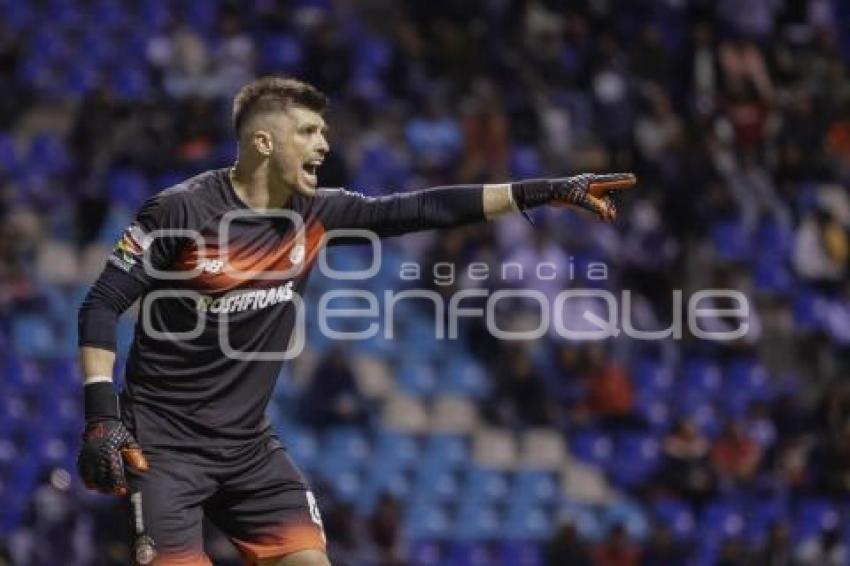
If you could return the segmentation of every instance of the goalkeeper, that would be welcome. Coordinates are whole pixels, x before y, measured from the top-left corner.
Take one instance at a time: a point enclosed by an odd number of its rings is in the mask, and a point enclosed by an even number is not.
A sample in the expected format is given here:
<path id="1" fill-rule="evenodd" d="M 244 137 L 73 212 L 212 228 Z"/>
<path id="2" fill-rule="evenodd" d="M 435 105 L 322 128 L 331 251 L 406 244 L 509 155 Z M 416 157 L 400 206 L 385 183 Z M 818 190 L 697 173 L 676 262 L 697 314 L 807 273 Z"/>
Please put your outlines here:
<path id="1" fill-rule="evenodd" d="M 125 497 L 133 503 L 137 564 L 204 565 L 211 563 L 203 550 L 202 521 L 206 516 L 230 538 L 250 564 L 288 566 L 328 565 L 320 512 L 306 480 L 283 449 L 264 414 L 283 360 L 274 354 L 286 350 L 308 274 L 329 231 L 337 229 L 369 229 L 381 237 L 468 224 L 545 205 L 566 205 L 586 209 L 607 222 L 616 218 L 614 193 L 635 184 L 633 174 L 584 175 L 496 184 L 439 187 L 372 199 L 343 189 L 317 189 L 317 172 L 329 150 L 324 115 L 326 96 L 308 84 L 292 79 L 266 76 L 243 87 L 233 102 L 233 124 L 238 140 L 238 160 L 232 168 L 207 171 L 159 193 L 146 202 L 121 237 L 79 310 L 79 332 L 86 424 L 77 467 L 86 487 Z M 112 384 L 117 318 L 136 300 L 141 299 L 141 313 L 129 354 L 123 390 L 118 398 Z"/>

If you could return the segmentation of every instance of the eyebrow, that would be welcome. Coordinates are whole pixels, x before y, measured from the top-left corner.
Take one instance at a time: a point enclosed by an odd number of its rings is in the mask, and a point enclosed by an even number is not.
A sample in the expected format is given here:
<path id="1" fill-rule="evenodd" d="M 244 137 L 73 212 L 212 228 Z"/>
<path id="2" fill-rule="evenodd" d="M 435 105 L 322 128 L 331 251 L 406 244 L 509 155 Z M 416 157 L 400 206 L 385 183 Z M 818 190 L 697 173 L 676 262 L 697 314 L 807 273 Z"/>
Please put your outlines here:
<path id="1" fill-rule="evenodd" d="M 312 128 L 318 128 L 323 134 L 327 134 L 329 131 L 329 126 L 325 123 L 320 124 L 311 122 L 311 123 L 302 124 L 301 129 Z"/>

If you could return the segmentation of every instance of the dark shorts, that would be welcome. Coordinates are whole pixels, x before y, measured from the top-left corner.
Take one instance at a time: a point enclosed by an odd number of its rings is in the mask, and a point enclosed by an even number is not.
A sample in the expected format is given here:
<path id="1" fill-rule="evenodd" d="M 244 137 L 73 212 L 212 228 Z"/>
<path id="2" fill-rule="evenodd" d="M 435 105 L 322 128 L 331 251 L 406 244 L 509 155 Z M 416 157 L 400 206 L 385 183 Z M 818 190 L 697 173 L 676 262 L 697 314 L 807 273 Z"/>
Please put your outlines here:
<path id="1" fill-rule="evenodd" d="M 151 469 L 143 475 L 127 472 L 132 494 L 137 492 L 145 533 L 152 539 L 156 549 L 155 565 L 211 565 L 203 549 L 202 521 L 204 516 L 229 537 L 250 565 L 260 559 L 280 557 L 307 549 L 325 550 L 325 539 L 316 502 L 304 479 L 276 438 L 246 448 L 176 450 L 144 449 Z"/>

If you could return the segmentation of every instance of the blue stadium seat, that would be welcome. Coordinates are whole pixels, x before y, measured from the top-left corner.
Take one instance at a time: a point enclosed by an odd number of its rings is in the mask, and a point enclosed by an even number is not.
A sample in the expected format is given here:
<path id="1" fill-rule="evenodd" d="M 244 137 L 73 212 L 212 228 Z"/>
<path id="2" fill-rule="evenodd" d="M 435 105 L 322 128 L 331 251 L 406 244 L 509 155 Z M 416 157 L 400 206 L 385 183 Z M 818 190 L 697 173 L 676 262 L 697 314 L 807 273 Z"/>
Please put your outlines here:
<path id="1" fill-rule="evenodd" d="M 665 397 L 671 393 L 675 383 L 672 371 L 660 361 L 650 357 L 641 357 L 631 368 L 632 382 L 636 389 L 638 395 L 645 394 L 654 398 Z"/>
<path id="2" fill-rule="evenodd" d="M 33 408 L 24 395 L 11 391 L 8 387 L 0 399 L 0 421 L 3 425 L 2 430 L 12 432 L 25 428 L 34 413 Z"/>
<path id="3" fill-rule="evenodd" d="M 516 504 L 512 503 L 507 510 L 504 521 L 502 538 L 513 540 L 531 540 L 540 541 L 548 539 L 551 535 L 552 527 L 552 514 L 547 507 L 541 504 L 535 505 L 530 505 L 525 501 L 515 497 Z"/>
<path id="4" fill-rule="evenodd" d="M 172 22 L 171 7 L 167 1 L 163 0 L 144 0 L 139 3 L 138 10 L 145 28 L 152 30 L 163 30 Z"/>
<path id="5" fill-rule="evenodd" d="M 679 401 L 675 406 L 676 412 L 675 417 L 678 419 L 686 418 L 694 422 L 699 429 L 704 433 L 712 436 L 720 429 L 722 416 L 719 412 L 717 407 L 709 400 L 694 394 L 683 397 Z"/>
<path id="6" fill-rule="evenodd" d="M 440 542 L 432 540 L 420 540 L 415 538 L 408 546 L 408 561 L 411 566 L 442 566 L 445 562 L 445 558 L 443 546 Z"/>
<path id="7" fill-rule="evenodd" d="M 755 243 L 759 252 L 759 256 L 767 258 L 776 263 L 780 263 L 780 259 L 788 256 L 792 246 L 794 235 L 792 231 L 782 223 L 777 221 L 775 217 L 765 217 L 760 223 L 755 235 Z"/>
<path id="8" fill-rule="evenodd" d="M 0 132 L 0 173 L 13 173 L 17 172 L 20 164 L 15 143 L 11 135 L 7 132 Z"/>
<path id="9" fill-rule="evenodd" d="M 434 469 L 456 469 L 466 463 L 468 458 L 468 445 L 466 439 L 460 435 L 442 434 L 432 434 L 427 437 L 425 441 L 425 445 L 422 456 L 422 466 Z"/>
<path id="10" fill-rule="evenodd" d="M 411 468 L 419 462 L 420 453 L 419 444 L 416 438 L 408 434 L 389 432 L 383 432 L 378 436 L 372 459 L 372 465 L 382 467 L 407 468 Z"/>
<path id="11" fill-rule="evenodd" d="M 752 247 L 750 243 L 750 237 L 746 232 L 742 223 L 736 219 L 727 219 L 715 223 L 711 228 L 711 237 L 714 247 L 715 252 L 720 259 L 731 261 L 748 261 L 752 255 Z"/>
<path id="12" fill-rule="evenodd" d="M 754 274 L 754 283 L 757 290 L 761 292 L 784 296 L 792 294 L 796 289 L 796 280 L 793 272 L 785 262 L 776 260 L 775 258 L 769 255 L 760 255 L 755 259 Z"/>
<path id="13" fill-rule="evenodd" d="M 499 538 L 503 533 L 503 525 L 502 518 L 495 505 L 491 503 L 477 502 L 461 504 L 454 519 L 452 529 L 453 537 L 462 541 L 493 540 Z"/>
<path id="14" fill-rule="evenodd" d="M 485 566 L 493 564 L 496 557 L 494 551 L 487 542 L 462 541 L 456 541 L 448 549 L 446 554 L 445 563 L 450 566 Z"/>
<path id="15" fill-rule="evenodd" d="M 110 202 L 116 205 L 122 206 L 129 210 L 134 211 L 138 209 L 150 193 L 150 185 L 148 180 L 142 172 L 136 169 L 130 168 L 122 168 L 111 171 L 107 179 L 107 189 Z"/>
<path id="16" fill-rule="evenodd" d="M 525 178 L 534 178 L 543 176 L 543 168 L 539 152 L 534 147 L 522 145 L 512 149 L 509 157 L 510 163 L 509 167 L 511 172 L 512 178 L 524 179 Z"/>
<path id="17" fill-rule="evenodd" d="M 218 21 L 219 6 L 217 2 L 211 2 L 207 0 L 188 0 L 178 4 L 180 9 L 179 13 L 186 21 L 190 21 L 195 29 L 206 34 L 213 30 Z"/>
<path id="18" fill-rule="evenodd" d="M 813 332 L 821 329 L 823 325 L 823 320 L 827 306 L 827 302 L 824 297 L 809 289 L 801 288 L 798 292 L 795 297 L 793 308 L 794 314 L 794 321 L 797 329 L 803 332 Z"/>
<path id="19" fill-rule="evenodd" d="M 112 205 L 110 208 L 104 221 L 99 230 L 97 239 L 100 244 L 112 247 L 118 240 L 123 232 L 132 221 L 136 211 L 132 210 L 120 205 Z"/>
<path id="20" fill-rule="evenodd" d="M 649 395 L 640 395 L 636 396 L 635 414 L 647 422 L 656 433 L 660 433 L 669 429 L 672 423 L 672 415 L 669 403 Z"/>
<path id="21" fill-rule="evenodd" d="M 412 496 L 415 501 L 450 502 L 458 500 L 462 492 L 461 488 L 460 473 L 449 469 L 436 469 L 424 466 L 418 469 Z"/>
<path id="22" fill-rule="evenodd" d="M 115 39 L 102 32 L 109 25 L 98 19 L 99 24 L 104 27 L 99 27 L 96 31 L 93 29 L 87 30 L 78 38 L 78 48 L 87 55 L 85 59 L 94 69 L 101 68 L 113 62 L 117 57 L 122 56 L 121 50 L 117 49 Z M 105 8 L 103 12 L 115 12 L 116 3 L 112 2 L 99 2 L 98 7 Z M 120 13 L 124 11 L 119 6 L 117 11 Z M 112 17 L 108 14 L 104 13 L 104 17 Z"/>
<path id="23" fill-rule="evenodd" d="M 462 497 L 465 502 L 479 503 L 503 501 L 509 495 L 509 483 L 505 474 L 500 471 L 473 466 L 467 470 L 464 485 Z"/>
<path id="24" fill-rule="evenodd" d="M 641 505 L 629 500 L 619 500 L 612 503 L 603 511 L 601 520 L 606 531 L 615 525 L 623 525 L 628 533 L 630 538 L 634 540 L 641 541 L 645 540 L 649 532 L 649 522 L 644 509 Z"/>
<path id="25" fill-rule="evenodd" d="M 787 506 L 781 501 L 776 498 L 758 501 L 751 505 L 747 518 L 745 535 L 750 544 L 757 547 L 764 543 L 772 525 L 778 522 L 787 522 L 789 516 Z"/>
<path id="26" fill-rule="evenodd" d="M 318 460 L 319 454 L 319 444 L 315 434 L 311 429 L 291 426 L 285 429 L 277 431 L 280 439 L 298 466 L 304 469 L 312 469 Z"/>
<path id="27" fill-rule="evenodd" d="M 769 401 L 773 394 L 766 370 L 755 360 L 740 360 L 732 363 L 727 367 L 721 399 L 721 406 L 726 414 L 733 417 L 743 415 L 753 401 Z"/>
<path id="28" fill-rule="evenodd" d="M 554 500 L 559 492 L 559 486 L 553 473 L 537 470 L 520 470 L 514 475 L 514 479 L 511 487 L 511 497 L 532 504 L 537 503 L 550 502 Z"/>
<path id="29" fill-rule="evenodd" d="M 618 437 L 615 446 L 610 473 L 615 484 L 624 488 L 632 488 L 640 485 L 649 479 L 656 470 L 660 462 L 660 448 L 658 440 L 652 434 L 636 433 L 624 433 Z"/>
<path id="30" fill-rule="evenodd" d="M 370 36 L 357 42 L 354 52 L 354 65 L 358 72 L 366 74 L 373 75 L 382 71 L 390 64 L 392 56 L 392 47 L 390 43 L 381 37 L 375 36 Z"/>
<path id="31" fill-rule="evenodd" d="M 109 0 L 100 0 L 94 3 L 91 13 L 92 20 L 98 22 L 102 29 L 117 30 L 128 27 L 130 15 L 131 14 L 121 3 L 117 3 Z M 88 48 L 83 51 L 89 53 Z"/>
<path id="32" fill-rule="evenodd" d="M 333 488 L 334 495 L 344 502 L 351 503 L 355 503 L 358 499 L 364 487 L 364 472 L 352 469 L 335 469 L 331 466 L 329 469 L 324 469 L 324 461 L 318 471 L 324 477 Z"/>
<path id="33" fill-rule="evenodd" d="M 56 175 L 61 174 L 67 171 L 70 165 L 70 160 L 63 141 L 54 135 L 46 133 L 39 133 L 32 138 L 27 155 L 27 165 L 30 170 L 45 173 L 49 175 Z"/>
<path id="34" fill-rule="evenodd" d="M 416 396 L 429 396 L 434 394 L 437 390 L 437 373 L 428 362 L 417 361 L 405 358 L 398 370 L 397 375 L 397 382 L 401 391 Z"/>
<path id="35" fill-rule="evenodd" d="M 726 376 L 724 382 L 724 395 L 736 391 L 744 391 L 756 398 L 764 399 L 769 394 L 770 384 L 770 380 L 766 370 L 758 361 L 755 357 L 747 359 L 741 359 L 731 362 L 726 369 Z"/>
<path id="36" fill-rule="evenodd" d="M 613 443 L 611 438 L 607 435 L 599 431 L 590 429 L 574 433 L 571 437 L 569 443 L 570 449 L 574 456 L 585 462 L 596 465 L 604 469 L 608 469 L 613 455 Z"/>
<path id="37" fill-rule="evenodd" d="M 485 371 L 481 366 L 479 362 L 470 356 L 451 356 L 440 370 L 440 377 L 438 386 L 441 392 L 448 394 L 481 399 L 485 397 L 490 389 L 490 384 Z"/>
<path id="38" fill-rule="evenodd" d="M 680 396 L 693 396 L 705 400 L 711 400 L 716 398 L 721 390 L 722 382 L 722 373 L 720 367 L 715 362 L 699 357 L 693 357 L 685 360 L 681 380 L 678 388 Z"/>
<path id="39" fill-rule="evenodd" d="M 359 467 L 366 464 L 368 459 L 372 452 L 370 443 L 363 431 L 354 427 L 338 426 L 332 428 L 326 433 L 321 446 L 320 456 L 323 460 L 327 459 L 337 461 L 340 465 L 347 464 L 353 467 Z"/>
<path id="40" fill-rule="evenodd" d="M 605 531 L 598 515 L 589 506 L 581 505 L 575 502 L 568 500 L 562 500 L 559 504 L 556 511 L 555 522 L 560 523 L 570 522 L 574 524 L 580 535 L 584 538 L 591 541 L 596 541 L 602 538 Z"/>
<path id="41" fill-rule="evenodd" d="M 357 506 L 360 512 L 366 514 L 371 513 L 380 496 L 384 494 L 389 494 L 404 503 L 415 498 L 413 475 L 410 471 L 397 468 L 390 468 L 374 465 L 367 470 L 363 488 L 357 496 Z"/>
<path id="42" fill-rule="evenodd" d="M 150 78 L 146 69 L 127 61 L 125 64 L 115 69 L 110 78 L 110 83 L 119 98 L 126 100 L 131 101 L 139 101 L 144 99 L 149 96 L 152 89 Z"/>
<path id="43" fill-rule="evenodd" d="M 745 516 L 736 502 L 729 502 L 719 500 L 708 503 L 703 510 L 700 518 L 699 535 L 702 540 L 707 540 L 715 545 L 730 537 L 739 537 L 744 534 L 745 522 Z"/>
<path id="44" fill-rule="evenodd" d="M 26 29 L 38 21 L 39 17 L 38 11 L 35 5 L 25 2 L 17 2 L 9 1 L 0 3 L 0 10 L 2 10 L 3 21 L 9 26 L 9 29 Z"/>
<path id="45" fill-rule="evenodd" d="M 58 335 L 46 315 L 32 313 L 15 315 L 12 321 L 12 337 L 15 350 L 19 355 L 25 358 L 46 358 L 56 355 L 55 343 Z"/>
<path id="46" fill-rule="evenodd" d="M 803 500 L 797 505 L 793 515 L 792 533 L 795 541 L 799 542 L 818 535 L 823 531 L 840 525 L 841 516 L 835 504 L 825 499 L 815 498 L 808 498 Z"/>
<path id="47" fill-rule="evenodd" d="M 405 528 L 408 536 L 411 540 L 441 540 L 447 538 L 451 530 L 451 520 L 446 506 L 433 502 L 420 502 L 409 507 L 406 516 Z"/>
<path id="48" fill-rule="evenodd" d="M 18 79 L 24 84 L 34 89 L 38 89 L 45 92 L 49 92 L 53 83 L 55 71 L 51 62 L 43 55 L 32 55 L 23 60 L 19 65 L 16 74 Z"/>
<path id="49" fill-rule="evenodd" d="M 514 566 L 544 566 L 544 558 L 542 554 L 540 544 L 535 541 L 506 541 L 500 546 L 499 553 L 500 564 Z"/>
<path id="50" fill-rule="evenodd" d="M 259 51 L 260 57 L 260 66 L 263 72 L 280 72 L 297 73 L 300 68 L 303 57 L 301 44 L 295 36 L 286 34 L 277 34 L 267 37 L 263 42 Z"/>
<path id="51" fill-rule="evenodd" d="M 660 499 L 652 503 L 652 514 L 656 522 L 667 525 L 676 539 L 681 540 L 688 539 L 694 535 L 694 531 L 696 524 L 693 514 L 689 506 L 680 500 L 667 498 Z"/>

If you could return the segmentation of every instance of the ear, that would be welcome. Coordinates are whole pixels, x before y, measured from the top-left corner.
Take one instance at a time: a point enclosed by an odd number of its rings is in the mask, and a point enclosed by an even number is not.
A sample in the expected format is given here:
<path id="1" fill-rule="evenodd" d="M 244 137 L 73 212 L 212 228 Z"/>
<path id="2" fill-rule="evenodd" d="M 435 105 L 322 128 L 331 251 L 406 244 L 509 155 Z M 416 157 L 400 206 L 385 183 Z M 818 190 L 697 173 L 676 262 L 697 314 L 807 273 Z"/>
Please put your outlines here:
<path id="1" fill-rule="evenodd" d="M 258 130 L 253 133 L 253 144 L 255 148 L 263 157 L 269 157 L 273 150 L 273 140 L 271 135 L 268 131 Z"/>

